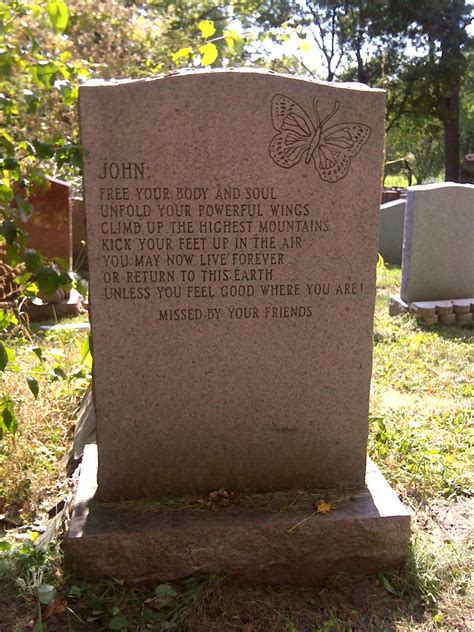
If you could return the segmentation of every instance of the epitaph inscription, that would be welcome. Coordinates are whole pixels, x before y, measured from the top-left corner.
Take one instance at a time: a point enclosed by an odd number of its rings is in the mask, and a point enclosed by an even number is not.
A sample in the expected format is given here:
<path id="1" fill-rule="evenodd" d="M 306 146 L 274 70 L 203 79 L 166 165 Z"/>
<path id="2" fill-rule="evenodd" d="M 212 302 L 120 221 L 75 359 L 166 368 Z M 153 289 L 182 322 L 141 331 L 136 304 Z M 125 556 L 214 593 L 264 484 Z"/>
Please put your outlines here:
<path id="1" fill-rule="evenodd" d="M 84 86 L 80 99 L 82 138 L 86 153 L 84 177 L 91 287 L 91 314 L 94 350 L 94 382 L 99 454 L 99 494 L 102 499 L 152 497 L 220 488 L 269 490 L 306 486 L 351 486 L 363 484 L 365 469 L 378 214 L 383 150 L 384 96 L 381 91 L 332 86 L 265 73 L 239 72 L 190 73 L 148 81 Z"/>
<path id="2" fill-rule="evenodd" d="M 235 183 L 225 186 L 212 187 L 209 183 L 194 187 L 150 184 L 116 186 L 104 176 L 111 171 L 107 162 L 103 162 L 98 177 L 104 179 L 104 186 L 100 187 L 97 213 L 101 218 L 101 266 L 103 282 L 103 300 L 155 300 L 160 304 L 159 321 L 208 319 L 269 318 L 308 318 L 316 315 L 317 310 L 311 305 L 311 297 L 358 295 L 364 291 L 363 281 L 352 278 L 329 279 L 322 277 L 317 269 L 308 271 L 307 277 L 294 282 L 288 281 L 286 271 L 302 250 L 310 248 L 334 229 L 329 219 L 314 201 L 302 199 L 282 203 L 277 186 L 247 186 Z M 293 304 L 279 307 L 272 302 L 274 297 L 290 297 Z M 141 180 L 150 169 L 143 164 L 135 169 Z M 269 302 L 261 307 L 252 306 L 253 297 Z M 117 169 L 131 171 L 130 163 L 115 163 Z M 166 305 L 176 298 L 181 306 L 171 309 Z M 233 306 L 236 298 L 243 304 L 238 307 Z M 213 299 L 218 299 L 221 306 L 213 306 Z"/>

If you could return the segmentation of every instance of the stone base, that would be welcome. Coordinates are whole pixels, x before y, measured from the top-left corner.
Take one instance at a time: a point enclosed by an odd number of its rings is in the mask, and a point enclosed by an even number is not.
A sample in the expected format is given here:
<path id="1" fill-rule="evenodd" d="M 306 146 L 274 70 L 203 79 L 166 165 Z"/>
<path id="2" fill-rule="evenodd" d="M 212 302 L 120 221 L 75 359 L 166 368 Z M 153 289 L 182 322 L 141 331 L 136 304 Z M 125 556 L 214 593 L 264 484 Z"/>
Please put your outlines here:
<path id="1" fill-rule="evenodd" d="M 432 325 L 434 324 L 447 325 L 455 324 L 460 325 L 474 321 L 474 298 L 431 301 L 415 301 L 408 304 L 398 295 L 391 295 L 389 302 L 389 315 L 392 316 L 408 313 L 425 324 Z"/>
<path id="2" fill-rule="evenodd" d="M 398 567 L 405 561 L 408 552 L 410 532 L 410 515 L 374 464 L 369 460 L 365 488 L 350 495 L 328 496 L 329 492 L 316 492 L 308 497 L 314 501 L 329 497 L 335 508 L 328 514 L 315 513 L 310 500 L 304 507 L 291 500 L 308 496 L 308 492 L 280 492 L 288 497 L 288 503 L 278 510 L 268 499 L 277 498 L 279 494 L 252 494 L 253 504 L 246 506 L 245 495 L 237 497 L 236 506 L 199 509 L 197 504 L 166 509 L 164 503 L 138 502 L 99 504 L 94 498 L 97 485 L 97 448 L 94 443 L 86 446 L 69 529 L 64 544 L 66 560 L 74 572 L 91 577 L 113 577 L 133 581 L 169 582 L 195 575 L 223 574 L 248 583 L 313 585 L 336 573 L 369 574 Z"/>

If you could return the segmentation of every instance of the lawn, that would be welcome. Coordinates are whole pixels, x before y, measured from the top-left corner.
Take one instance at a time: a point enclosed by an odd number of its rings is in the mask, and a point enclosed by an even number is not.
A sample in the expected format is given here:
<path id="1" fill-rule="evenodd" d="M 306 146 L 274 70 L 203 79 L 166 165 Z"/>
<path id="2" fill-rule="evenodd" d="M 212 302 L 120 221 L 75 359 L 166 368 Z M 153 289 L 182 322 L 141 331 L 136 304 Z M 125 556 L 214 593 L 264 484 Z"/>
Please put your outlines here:
<path id="1" fill-rule="evenodd" d="M 388 296 L 399 288 L 400 270 L 384 268 L 379 271 L 374 334 L 374 362 L 371 398 L 369 452 L 413 514 L 412 550 L 405 569 L 368 578 L 337 577 L 318 588 L 240 586 L 222 577 L 204 577 L 170 585 L 130 587 L 117 580 L 90 582 L 68 575 L 62 564 L 60 540 L 62 526 L 44 531 L 53 508 L 60 509 L 72 486 L 65 473 L 77 409 L 88 382 L 90 356 L 85 356 L 85 332 L 57 331 L 8 338 L 17 355 L 5 373 L 4 386 L 17 403 L 18 430 L 15 437 L 5 435 L 0 445 L 0 630 L 62 631 L 67 630 L 146 630 L 274 632 L 467 631 L 473 629 L 469 537 L 473 519 L 471 455 L 473 446 L 472 417 L 474 386 L 473 326 L 422 327 L 406 315 L 393 318 L 388 317 Z M 36 400 L 24 377 L 34 376 L 40 387 Z M 42 357 L 32 350 L 42 346 Z"/>

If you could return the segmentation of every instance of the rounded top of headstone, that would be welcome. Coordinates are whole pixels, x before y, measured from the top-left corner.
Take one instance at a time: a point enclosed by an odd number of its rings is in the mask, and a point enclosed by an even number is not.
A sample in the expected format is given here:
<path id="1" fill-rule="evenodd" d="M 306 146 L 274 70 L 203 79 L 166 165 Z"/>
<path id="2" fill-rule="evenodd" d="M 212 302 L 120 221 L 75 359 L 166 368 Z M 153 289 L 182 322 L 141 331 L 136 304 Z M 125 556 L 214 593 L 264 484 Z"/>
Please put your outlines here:
<path id="1" fill-rule="evenodd" d="M 466 184 L 455 182 L 440 182 L 423 185 L 417 185 L 409 187 L 407 191 L 414 192 L 425 191 L 438 190 L 450 188 L 469 188 L 473 189 L 474 185 L 470 184 Z"/>
<path id="2" fill-rule="evenodd" d="M 279 73 L 271 70 L 258 68 L 236 68 L 232 69 L 183 69 L 152 77 L 135 79 L 93 79 L 85 82 L 80 89 L 92 87 L 108 87 L 130 85 L 155 82 L 179 78 L 202 76 L 218 76 L 241 75 L 250 76 L 248 75 L 275 77 L 292 81 L 296 81 L 329 86 L 342 89 L 384 93 L 385 90 L 378 88 L 373 88 L 365 84 L 357 82 L 330 82 L 319 80 L 313 78 Z"/>

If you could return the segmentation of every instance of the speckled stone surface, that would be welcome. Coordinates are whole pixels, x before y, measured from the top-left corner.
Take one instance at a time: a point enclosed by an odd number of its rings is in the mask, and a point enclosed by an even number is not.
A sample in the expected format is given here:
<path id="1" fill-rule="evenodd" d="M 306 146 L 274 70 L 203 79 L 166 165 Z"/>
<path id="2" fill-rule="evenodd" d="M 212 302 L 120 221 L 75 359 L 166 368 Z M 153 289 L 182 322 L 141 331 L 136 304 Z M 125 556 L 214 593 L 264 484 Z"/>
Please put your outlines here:
<path id="1" fill-rule="evenodd" d="M 353 84 L 325 84 L 263 72 L 217 71 L 176 75 L 152 80 L 86 85 L 80 89 L 81 136 L 85 151 L 84 176 L 91 292 L 91 312 L 94 352 L 94 391 L 99 451 L 99 497 L 105 500 L 128 499 L 208 491 L 219 488 L 266 491 L 307 486 L 362 486 L 365 472 L 378 223 L 384 135 L 384 92 Z"/>
<path id="2" fill-rule="evenodd" d="M 245 582 L 272 584 L 314 585 L 337 573 L 370 574 L 395 568 L 403 564 L 407 556 L 410 533 L 410 515 L 373 463 L 369 459 L 365 486 L 356 493 L 344 495 L 327 515 L 315 514 L 311 506 L 280 510 L 266 502 L 264 507 L 233 506 L 215 511 L 184 508 L 174 510 L 159 508 L 152 503 L 97 503 L 95 499 L 97 468 L 96 445 L 86 446 L 70 527 L 64 542 L 66 561 L 74 572 L 91 577 L 111 577 L 135 581 L 173 582 L 195 575 L 223 574 Z"/>
<path id="3" fill-rule="evenodd" d="M 402 271 L 401 298 L 405 302 L 468 298 L 474 295 L 474 185 L 447 182 L 445 183 L 410 187 L 408 192 L 404 232 Z"/>

